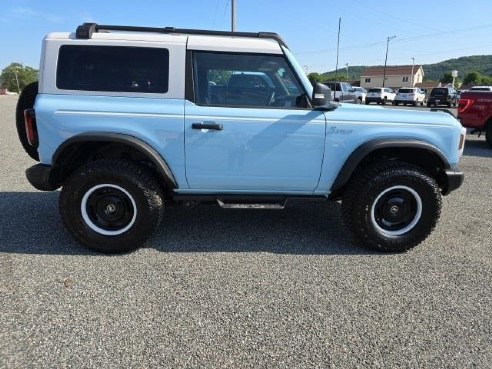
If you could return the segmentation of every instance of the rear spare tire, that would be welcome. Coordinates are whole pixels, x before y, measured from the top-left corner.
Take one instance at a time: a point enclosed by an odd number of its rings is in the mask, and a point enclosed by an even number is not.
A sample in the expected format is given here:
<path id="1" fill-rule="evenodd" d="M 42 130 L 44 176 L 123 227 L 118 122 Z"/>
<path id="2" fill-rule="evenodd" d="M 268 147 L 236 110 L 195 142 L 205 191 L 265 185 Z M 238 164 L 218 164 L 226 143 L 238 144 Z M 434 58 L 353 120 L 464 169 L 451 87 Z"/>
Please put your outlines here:
<path id="1" fill-rule="evenodd" d="M 20 95 L 17 103 L 16 112 L 16 126 L 19 139 L 24 149 L 29 156 L 34 160 L 39 161 L 39 155 L 37 149 L 29 144 L 25 128 L 24 115 L 24 110 L 33 108 L 38 92 L 38 82 L 34 82 L 24 87 Z"/>

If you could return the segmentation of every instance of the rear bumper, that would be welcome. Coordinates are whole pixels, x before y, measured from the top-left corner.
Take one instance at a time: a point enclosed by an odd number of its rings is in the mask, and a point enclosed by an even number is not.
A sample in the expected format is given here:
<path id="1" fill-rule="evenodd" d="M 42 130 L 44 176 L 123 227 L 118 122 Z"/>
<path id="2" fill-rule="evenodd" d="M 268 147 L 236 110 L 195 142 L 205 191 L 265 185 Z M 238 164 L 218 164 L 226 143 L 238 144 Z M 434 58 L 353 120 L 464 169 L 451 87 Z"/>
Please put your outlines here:
<path id="1" fill-rule="evenodd" d="M 411 104 L 418 103 L 418 100 L 414 99 L 395 99 L 394 102 L 400 104 Z"/>
<path id="2" fill-rule="evenodd" d="M 54 184 L 52 180 L 52 166 L 43 164 L 36 164 L 26 170 L 26 177 L 30 184 L 35 188 L 42 191 L 52 191 L 56 190 L 59 186 Z"/>
<path id="3" fill-rule="evenodd" d="M 444 185 L 442 191 L 442 195 L 447 195 L 458 188 L 462 185 L 464 179 L 464 175 L 461 171 L 456 168 L 452 168 L 450 169 L 446 169 L 443 173 L 445 181 L 444 180 Z"/>
<path id="4" fill-rule="evenodd" d="M 382 98 L 378 97 L 366 97 L 365 102 L 371 103 L 373 102 L 377 103 L 381 103 L 383 100 Z"/>

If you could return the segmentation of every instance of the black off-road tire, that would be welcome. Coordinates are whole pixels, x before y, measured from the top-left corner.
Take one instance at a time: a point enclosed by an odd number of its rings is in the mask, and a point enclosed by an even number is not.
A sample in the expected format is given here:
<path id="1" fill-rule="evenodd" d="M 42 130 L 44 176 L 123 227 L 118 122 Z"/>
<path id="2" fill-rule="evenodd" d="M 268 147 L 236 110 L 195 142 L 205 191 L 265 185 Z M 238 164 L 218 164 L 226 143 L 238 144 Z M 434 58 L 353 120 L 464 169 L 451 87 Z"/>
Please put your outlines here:
<path id="1" fill-rule="evenodd" d="M 24 149 L 29 156 L 34 160 L 39 161 L 39 155 L 37 149 L 28 143 L 27 136 L 25 128 L 24 115 L 24 110 L 32 108 L 34 105 L 36 97 L 38 93 L 38 82 L 34 82 L 24 87 L 20 95 L 17 103 L 16 112 L 16 126 L 19 139 Z"/>
<path id="2" fill-rule="evenodd" d="M 440 216 L 441 208 L 441 193 L 434 179 L 418 166 L 402 162 L 376 163 L 357 175 L 351 181 L 343 196 L 342 209 L 342 216 L 344 224 L 351 232 L 360 245 L 374 250 L 388 252 L 404 252 L 424 241 L 435 227 Z M 391 227 L 381 214 L 393 210 L 393 204 L 397 204 L 401 209 L 416 209 L 408 212 L 408 224 L 395 222 L 396 228 L 390 230 Z M 401 202 L 401 197 L 410 201 Z M 387 204 L 382 200 L 388 197 Z M 404 215 L 404 210 L 400 212 Z"/>
<path id="3" fill-rule="evenodd" d="M 163 195 L 161 187 L 153 173 L 145 167 L 126 160 L 110 159 L 102 159 L 84 165 L 76 170 L 63 185 L 59 201 L 59 209 L 64 225 L 73 237 L 82 244 L 96 251 L 106 253 L 119 253 L 132 251 L 140 247 L 153 233 L 160 223 L 163 215 Z"/>
<path id="4" fill-rule="evenodd" d="M 489 122 L 488 126 L 487 127 L 485 135 L 486 137 L 486 141 L 491 148 L 492 148 L 492 122 Z"/>

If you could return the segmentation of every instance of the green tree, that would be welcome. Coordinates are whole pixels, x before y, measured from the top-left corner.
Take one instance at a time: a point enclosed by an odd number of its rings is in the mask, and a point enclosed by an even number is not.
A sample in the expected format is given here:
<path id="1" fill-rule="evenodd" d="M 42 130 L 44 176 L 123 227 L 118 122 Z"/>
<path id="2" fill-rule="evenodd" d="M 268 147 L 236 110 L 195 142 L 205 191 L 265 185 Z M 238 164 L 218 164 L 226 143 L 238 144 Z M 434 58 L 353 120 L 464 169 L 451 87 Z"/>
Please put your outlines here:
<path id="1" fill-rule="evenodd" d="M 482 85 L 492 85 L 492 77 L 488 76 L 482 76 L 480 83 Z"/>
<path id="2" fill-rule="evenodd" d="M 473 85 L 480 84 L 482 79 L 482 77 L 479 72 L 475 71 L 471 71 L 464 77 L 463 84 L 468 85 Z"/>
<path id="3" fill-rule="evenodd" d="M 453 82 L 453 78 L 451 73 L 449 72 L 448 72 L 444 74 L 440 80 L 441 83 L 451 83 Z"/>
<path id="4" fill-rule="evenodd" d="M 3 69 L 0 78 L 0 85 L 6 88 L 11 91 L 20 92 L 27 85 L 38 80 L 38 70 L 28 66 L 24 66 L 20 63 L 11 63 L 10 65 Z"/>
<path id="5" fill-rule="evenodd" d="M 335 75 L 329 76 L 330 77 L 326 78 L 326 81 L 331 81 L 342 82 L 347 80 L 346 77 L 346 75 L 342 74 L 338 74 L 335 78 Z"/>
<path id="6" fill-rule="evenodd" d="M 308 74 L 308 78 L 313 85 L 318 82 L 320 82 L 324 79 L 323 78 L 320 74 L 316 72 L 313 72 Z"/>

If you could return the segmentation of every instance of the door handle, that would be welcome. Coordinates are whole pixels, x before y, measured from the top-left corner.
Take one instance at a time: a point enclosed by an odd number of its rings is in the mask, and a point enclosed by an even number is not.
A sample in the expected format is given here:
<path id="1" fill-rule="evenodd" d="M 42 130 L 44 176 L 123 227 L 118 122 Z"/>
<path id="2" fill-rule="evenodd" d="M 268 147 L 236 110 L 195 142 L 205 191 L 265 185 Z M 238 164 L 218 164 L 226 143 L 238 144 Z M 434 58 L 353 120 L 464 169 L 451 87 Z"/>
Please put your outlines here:
<path id="1" fill-rule="evenodd" d="M 223 126 L 222 124 L 218 124 L 214 122 L 204 122 L 200 123 L 192 123 L 192 129 L 200 129 L 219 130 L 223 130 Z"/>

